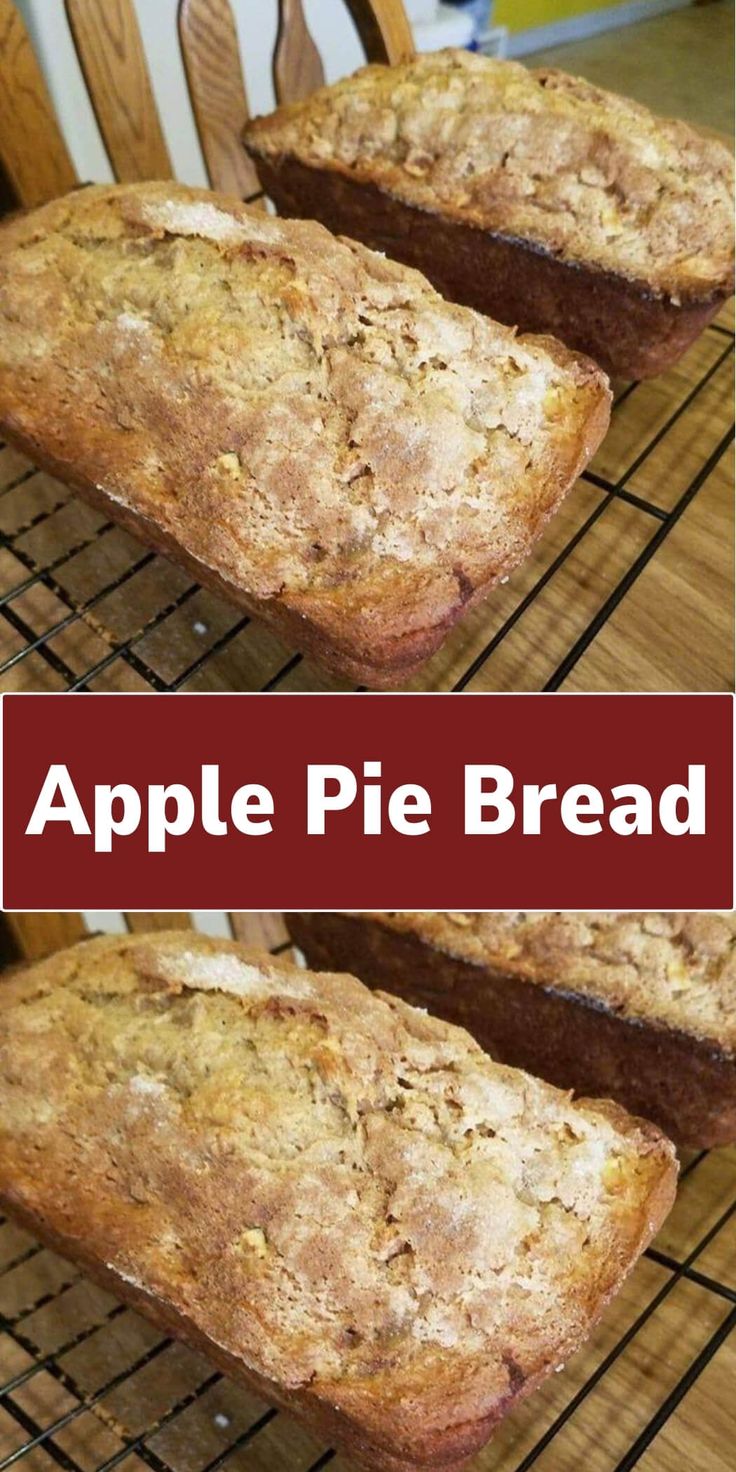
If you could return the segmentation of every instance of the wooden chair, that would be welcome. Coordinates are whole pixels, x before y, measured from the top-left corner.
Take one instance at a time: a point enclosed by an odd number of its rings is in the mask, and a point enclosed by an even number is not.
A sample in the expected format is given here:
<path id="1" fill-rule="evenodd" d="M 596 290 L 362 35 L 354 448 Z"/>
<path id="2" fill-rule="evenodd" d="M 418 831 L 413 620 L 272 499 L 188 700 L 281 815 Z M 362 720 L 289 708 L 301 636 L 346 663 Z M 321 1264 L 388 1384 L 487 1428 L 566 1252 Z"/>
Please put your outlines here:
<path id="1" fill-rule="evenodd" d="M 123 181 L 171 177 L 173 171 L 153 93 L 133 0 L 64 0 L 71 33 L 90 99 L 116 180 Z M 194 118 L 211 186 L 247 198 L 260 192 L 256 173 L 239 140 L 249 110 L 234 17 L 229 0 L 178 0 L 179 39 Z M 26 29 L 13 0 L 0 0 L 0 168 L 19 207 L 33 207 L 79 183 Z M 297 100 L 324 82 L 321 59 L 307 26 L 301 0 L 278 0 L 279 25 L 273 60 L 274 85 L 279 103 Z M 413 55 L 412 33 L 400 0 L 345 0 L 369 60 L 395 63 Z"/>
<path id="2" fill-rule="evenodd" d="M 103 925 L 108 929 L 132 932 L 178 929 L 199 929 L 202 922 L 195 912 L 119 912 L 108 917 L 107 922 L 89 918 L 78 912 L 5 912 L 0 917 L 0 985 L 4 968 L 20 963 L 34 961 L 90 935 L 89 923 L 95 931 Z M 289 942 L 283 916 L 278 912 L 214 912 L 207 917 L 209 930 L 268 950 L 285 948 Z"/>

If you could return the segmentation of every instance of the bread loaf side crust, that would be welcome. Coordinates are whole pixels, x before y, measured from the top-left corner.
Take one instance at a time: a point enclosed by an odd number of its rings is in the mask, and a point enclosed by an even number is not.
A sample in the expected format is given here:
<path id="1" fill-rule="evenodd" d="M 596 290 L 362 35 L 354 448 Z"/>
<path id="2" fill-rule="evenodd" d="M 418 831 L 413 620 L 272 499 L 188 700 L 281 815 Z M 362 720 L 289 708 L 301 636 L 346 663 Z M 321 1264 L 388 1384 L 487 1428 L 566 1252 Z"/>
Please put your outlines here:
<path id="1" fill-rule="evenodd" d="M 611 376 L 637 380 L 655 376 L 673 366 L 714 317 L 731 294 L 729 287 L 680 304 L 620 274 L 556 256 L 543 246 L 453 218 L 437 209 L 411 204 L 369 180 L 355 178 L 345 169 L 308 164 L 292 156 L 260 153 L 254 144 L 248 150 L 257 166 L 263 188 L 282 216 L 314 218 L 336 233 L 349 235 L 423 272 L 441 294 L 525 332 L 545 331 L 593 358 Z"/>
<path id="2" fill-rule="evenodd" d="M 651 1119 L 682 1147 L 709 1149 L 736 1141 L 736 1058 L 729 1047 L 652 1019 L 623 1015 L 602 997 L 577 993 L 560 984 L 539 985 L 508 968 L 457 957 L 419 935 L 392 929 L 373 918 L 340 914 L 300 913 L 286 916 L 290 933 L 312 967 L 351 967 L 367 984 L 391 990 L 452 1023 L 466 1028 L 492 1057 L 581 1094 L 610 1097 L 635 1114 Z"/>
<path id="3" fill-rule="evenodd" d="M 349 976 L 318 977 L 243 947 L 178 933 L 87 941 L 6 981 L 0 991 L 0 1200 L 12 1214 L 154 1321 L 339 1445 L 367 1472 L 452 1472 L 482 1444 L 500 1417 L 580 1343 L 672 1204 L 676 1172 L 672 1148 L 654 1128 L 603 1102 L 570 1103 L 564 1095 L 488 1061 L 469 1037 L 388 997 L 373 996 Z M 507 1279 L 506 1262 L 541 1274 L 533 1303 Z M 477 1150 L 453 1165 L 448 1141 L 476 1139 Z M 537 1221 L 545 1237 L 530 1261 L 523 1244 Z M 513 1186 L 525 1160 L 531 1173 L 519 1197 Z M 460 1304 L 471 1306 L 458 1338 Z M 417 1273 L 418 1298 L 404 1298 Z M 488 1215 L 488 1191 L 493 1191 L 498 1212 Z M 501 1329 L 480 1329 L 478 1313 Z M 393 1240 L 407 1230 L 413 1245 Z"/>
<path id="4" fill-rule="evenodd" d="M 330 1403 L 328 1393 L 304 1391 L 290 1393 L 283 1385 L 256 1372 L 226 1350 L 166 1300 L 143 1289 L 91 1252 L 82 1235 L 60 1232 L 49 1225 L 48 1217 L 19 1203 L 12 1191 L 0 1189 L 0 1208 L 53 1251 L 84 1269 L 90 1278 L 166 1334 L 205 1356 L 222 1373 L 285 1412 L 293 1415 L 327 1443 L 338 1442 L 354 1464 L 367 1472 L 430 1472 L 434 1467 L 443 1472 L 459 1472 L 477 1449 L 485 1444 L 503 1415 L 547 1377 L 544 1369 L 534 1383 L 528 1380 L 513 1399 L 486 1418 L 452 1433 L 457 1460 L 448 1460 L 447 1437 L 440 1431 L 424 1437 L 428 1458 L 416 1461 L 393 1455 L 382 1440 L 373 1440 L 360 1420 L 359 1407 L 351 1414 Z M 662 1217 L 670 1209 L 662 1200 Z M 572 1344 L 570 1354 L 578 1347 Z"/>
<path id="5" fill-rule="evenodd" d="M 403 630 L 398 591 L 389 609 L 377 604 L 347 610 L 339 599 L 326 599 L 318 614 L 316 597 L 260 599 L 197 556 L 151 518 L 122 503 L 89 478 L 81 476 L 74 463 L 72 446 L 68 456 L 50 452 L 42 442 L 19 427 L 12 413 L 0 417 L 0 436 L 30 458 L 39 468 L 63 481 L 88 503 L 149 546 L 186 570 L 194 580 L 267 625 L 286 643 L 312 656 L 327 672 L 377 689 L 397 687 L 407 682 L 438 649 L 460 619 L 488 596 L 495 586 L 510 575 L 530 551 L 606 433 L 610 416 L 609 397 L 604 396 L 569 448 L 569 456 L 540 489 L 540 509 L 529 525 L 531 539 L 510 558 L 502 559 L 485 580 L 474 584 L 469 577 L 448 580 L 454 588 L 454 599 L 444 598 L 438 617 L 425 625 Z"/>
<path id="6" fill-rule="evenodd" d="M 106 494 L 105 489 L 81 477 L 70 461 L 49 452 L 42 444 L 17 427 L 12 418 L 0 419 L 0 435 L 32 460 L 36 466 L 63 481 L 87 503 L 138 538 L 144 544 L 181 566 L 195 581 L 268 626 L 288 644 L 312 656 L 325 670 L 374 688 L 392 688 L 405 682 L 440 646 L 447 635 L 469 606 L 471 598 L 463 600 L 458 589 L 458 606 L 446 613 L 440 622 L 407 633 L 386 628 L 378 616 L 372 638 L 369 617 L 364 618 L 363 636 L 349 643 L 350 628 L 327 608 L 321 622 L 278 599 L 260 600 L 184 548 L 156 522 Z M 474 592 L 471 601 L 480 601 L 499 579 L 502 573 Z"/>
<path id="7" fill-rule="evenodd" d="M 283 155 L 375 185 L 406 204 L 534 246 L 559 259 L 601 269 L 680 303 L 733 292 L 733 159 L 725 141 L 703 136 L 685 122 L 658 117 L 643 105 L 555 69 L 529 69 L 518 63 L 450 49 L 418 56 L 395 67 L 372 65 L 246 126 L 245 141 L 252 153 L 274 159 Z"/>

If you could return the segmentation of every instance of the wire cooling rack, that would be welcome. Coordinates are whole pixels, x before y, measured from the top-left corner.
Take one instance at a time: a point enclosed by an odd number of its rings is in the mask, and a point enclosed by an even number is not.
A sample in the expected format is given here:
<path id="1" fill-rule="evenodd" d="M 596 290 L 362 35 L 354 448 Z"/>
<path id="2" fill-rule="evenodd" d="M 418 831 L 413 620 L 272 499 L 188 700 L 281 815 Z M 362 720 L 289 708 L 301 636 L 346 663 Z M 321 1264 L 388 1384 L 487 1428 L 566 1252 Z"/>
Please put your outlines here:
<path id="1" fill-rule="evenodd" d="M 727 308 L 671 372 L 647 383 L 618 385 L 612 427 L 603 446 L 526 563 L 465 618 L 409 688 L 431 690 L 718 689 L 732 686 L 732 494 L 724 458 L 733 438 L 732 405 L 733 332 Z M 0 447 L 0 690 L 305 690 L 348 689 L 256 623 L 192 582 L 186 574 L 77 499 L 8 446 Z M 702 510 L 693 505 L 700 494 L 708 499 Z"/>
<path id="2" fill-rule="evenodd" d="M 249 1392 L 215 1372 L 205 1359 L 166 1337 L 8 1220 L 0 1223 L 0 1472 L 15 1466 L 19 1472 L 112 1472 L 119 1467 L 164 1472 L 293 1472 L 349 1472 L 349 1462 Z M 468 1472 L 578 1472 L 583 1465 L 587 1472 L 667 1472 L 686 1467 L 729 1472 L 736 1433 L 733 1399 L 736 1347 L 731 1335 L 736 1325 L 736 1149 L 690 1155 L 683 1164 L 677 1202 L 655 1245 L 649 1249 L 604 1316 L 588 1345 L 501 1425 L 488 1448 L 473 1459 Z M 274 955 L 288 948 L 287 942 L 271 948 Z"/>

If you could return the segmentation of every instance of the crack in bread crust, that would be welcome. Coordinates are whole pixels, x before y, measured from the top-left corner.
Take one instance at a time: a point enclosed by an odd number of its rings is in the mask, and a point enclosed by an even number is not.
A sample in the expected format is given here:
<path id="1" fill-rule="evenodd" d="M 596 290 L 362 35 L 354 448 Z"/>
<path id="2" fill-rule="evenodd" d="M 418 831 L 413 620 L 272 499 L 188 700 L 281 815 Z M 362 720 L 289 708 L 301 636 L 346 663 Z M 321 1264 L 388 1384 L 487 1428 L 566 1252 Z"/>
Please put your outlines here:
<path id="1" fill-rule="evenodd" d="M 609 418 L 610 392 L 601 371 L 549 338 L 525 337 L 442 299 L 421 276 L 311 222 L 281 222 L 220 195 L 170 184 L 91 187 L 9 223 L 0 230 L 0 424 L 10 439 L 154 544 L 206 570 L 228 596 L 313 646 L 340 671 L 403 673 L 434 648 L 468 603 L 520 561 L 601 439 Z"/>
<path id="2" fill-rule="evenodd" d="M 392 991 L 452 1023 L 466 1027 L 492 1057 L 582 1095 L 611 1097 L 635 1114 L 652 1120 L 683 1148 L 706 1149 L 736 1141 L 736 1050 L 734 1046 L 734 924 L 732 915 L 717 913 L 496 913 L 299 913 L 287 916 L 288 931 L 313 968 L 350 968 L 372 987 Z"/>

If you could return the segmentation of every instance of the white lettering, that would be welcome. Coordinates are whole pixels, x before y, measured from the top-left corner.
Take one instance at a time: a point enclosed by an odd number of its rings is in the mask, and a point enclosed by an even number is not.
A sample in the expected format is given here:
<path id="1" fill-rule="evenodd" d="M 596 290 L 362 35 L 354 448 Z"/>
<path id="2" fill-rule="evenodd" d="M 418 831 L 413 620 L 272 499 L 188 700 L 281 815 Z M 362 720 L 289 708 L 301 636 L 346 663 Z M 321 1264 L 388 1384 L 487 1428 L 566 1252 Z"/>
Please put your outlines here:
<path id="1" fill-rule="evenodd" d="M 153 784 L 149 787 L 148 810 L 148 848 L 151 853 L 165 852 L 168 835 L 179 836 L 189 831 L 194 821 L 195 811 L 194 799 L 190 789 L 182 784 L 176 783 L 166 786 L 159 784 Z M 169 817 L 167 809 L 169 803 L 173 803 L 175 807 L 173 816 Z"/>
<path id="2" fill-rule="evenodd" d="M 237 789 L 233 797 L 231 807 L 231 815 L 234 826 L 243 834 L 256 836 L 271 833 L 273 826 L 270 820 L 274 813 L 274 805 L 272 795 L 267 788 L 259 784 L 247 784 Z"/>
<path id="3" fill-rule="evenodd" d="M 663 790 L 659 803 L 659 815 L 662 826 L 666 832 L 672 835 L 681 835 L 688 833 L 701 835 L 705 833 L 705 765 L 688 765 L 688 785 L 672 783 Z M 685 815 L 680 817 L 680 804 L 685 805 Z"/>
<path id="4" fill-rule="evenodd" d="M 465 832 L 469 834 L 497 834 L 506 832 L 512 827 L 515 817 L 514 807 L 509 799 L 513 788 L 513 776 L 506 766 L 490 764 L 471 765 L 465 767 Z M 486 818 L 481 815 L 486 807 L 495 810 L 495 816 Z M 494 784 L 488 792 L 483 785 L 488 782 Z"/>
<path id="5" fill-rule="evenodd" d="M 49 768 L 37 800 L 30 820 L 26 828 L 26 834 L 35 835 L 42 834 L 47 822 L 68 822 L 75 835 L 89 835 L 91 831 L 67 767 L 63 764 L 52 764 Z M 61 806 L 53 806 L 57 793 L 61 799 Z"/>
<path id="6" fill-rule="evenodd" d="M 325 816 L 328 811 L 345 810 L 351 806 L 357 794 L 357 781 L 353 772 L 348 767 L 338 764 L 316 765 L 309 764 L 307 771 L 307 834 L 325 835 Z M 337 783 L 337 791 L 328 796 L 327 787 L 330 782 Z"/>
<path id="7" fill-rule="evenodd" d="M 128 784 L 123 783 L 114 785 L 98 785 L 95 789 L 95 852 L 111 852 L 113 835 L 127 836 L 137 830 L 141 817 L 141 799 L 136 789 Z M 113 816 L 115 803 L 122 804 L 122 812 L 117 819 Z"/>

